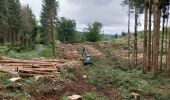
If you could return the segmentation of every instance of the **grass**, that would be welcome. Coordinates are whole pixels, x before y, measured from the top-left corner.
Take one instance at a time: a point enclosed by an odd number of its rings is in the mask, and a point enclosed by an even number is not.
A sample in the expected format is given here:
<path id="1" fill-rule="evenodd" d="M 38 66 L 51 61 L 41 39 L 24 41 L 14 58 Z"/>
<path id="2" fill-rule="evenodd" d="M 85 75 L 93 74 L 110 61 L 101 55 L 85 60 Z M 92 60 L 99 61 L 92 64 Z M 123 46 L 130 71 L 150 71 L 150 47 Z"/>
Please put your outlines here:
<path id="1" fill-rule="evenodd" d="M 86 92 L 88 93 L 85 93 L 82 95 L 83 99 L 88 100 L 109 100 L 105 97 L 100 96 L 98 93 L 92 93 Z"/>
<path id="2" fill-rule="evenodd" d="M 106 60 L 105 60 L 97 58 L 97 60 L 95 60 L 95 65 L 90 67 L 89 68 L 87 72 L 86 70 L 86 75 L 88 75 L 88 79 L 87 82 L 95 86 L 96 87 L 103 89 L 113 88 L 117 88 L 121 90 L 122 91 L 120 95 L 125 99 L 129 99 L 131 95 L 130 94 L 131 92 L 136 91 L 140 92 L 140 93 L 144 94 L 143 98 L 146 98 L 148 93 L 149 94 L 152 96 L 149 98 L 153 98 L 157 100 L 165 100 L 169 98 L 170 94 L 170 89 L 167 87 L 170 87 L 170 78 L 166 78 L 166 76 L 165 75 L 159 76 L 159 78 L 155 80 L 150 76 L 152 76 L 151 73 L 144 74 L 139 70 L 133 69 L 135 70 L 130 70 L 124 71 L 120 69 L 117 67 L 105 65 L 101 65 L 104 64 L 100 62 L 104 61 L 108 61 Z"/>
<path id="3" fill-rule="evenodd" d="M 82 94 L 82 96 L 83 100 L 110 100 L 106 98 L 107 97 L 101 96 L 97 93 L 85 92 L 87 93 Z M 67 92 L 63 97 L 62 96 L 60 100 L 70 100 L 67 95 Z"/>
<path id="4" fill-rule="evenodd" d="M 31 59 L 43 57 L 44 58 L 53 58 L 53 54 L 51 49 L 47 47 L 45 48 L 41 51 L 36 50 L 28 51 L 22 51 L 18 52 L 16 51 L 10 50 L 5 53 L 5 56 L 12 58 L 16 58 L 30 60 Z"/>
<path id="5" fill-rule="evenodd" d="M 103 91 L 106 92 L 111 88 L 116 89 L 120 92 L 119 93 L 118 95 L 122 97 L 125 100 L 131 99 L 131 93 L 134 92 L 140 93 L 142 95 L 141 99 L 143 100 L 147 99 L 160 100 L 168 100 L 170 97 L 170 78 L 166 77 L 164 74 L 160 74 L 160 76 L 156 79 L 152 79 L 152 76 L 150 72 L 143 74 L 142 73 L 140 69 L 129 69 L 127 65 L 128 65 L 126 60 L 116 56 L 112 53 L 109 51 L 114 50 L 114 46 L 107 48 L 100 48 L 100 49 L 105 55 L 105 57 L 95 57 L 93 58 L 94 64 L 95 65 L 83 66 L 79 69 L 80 68 L 68 69 L 64 69 L 67 71 L 62 72 L 55 78 L 46 78 L 48 77 L 38 79 L 37 81 L 35 78 L 29 78 L 23 79 L 15 83 L 12 83 L 7 80 L 12 77 L 9 73 L 0 72 L 0 88 L 5 89 L 5 91 L 0 92 L 0 97 L 13 99 L 17 99 L 20 98 L 24 100 L 27 99 L 36 94 L 43 95 L 47 93 L 49 93 L 57 91 L 62 91 L 63 87 L 63 85 L 57 80 L 62 80 L 65 82 L 74 82 L 83 81 L 78 79 L 75 75 L 74 72 L 79 72 L 81 76 L 86 75 L 87 77 L 85 80 L 86 83 L 93 86 L 98 89 Z M 50 55 L 51 50 L 47 48 L 45 48 L 45 49 L 41 51 L 22 52 L 8 51 L 7 55 L 12 57 L 26 59 L 31 59 L 37 57 L 51 57 L 51 53 Z M 110 94 L 104 93 L 104 96 L 101 96 L 100 93 L 94 92 L 96 93 L 90 92 L 86 92 L 80 95 L 86 100 L 107 100 L 112 96 L 108 95 Z M 60 99 L 63 100 L 67 100 L 67 93 Z M 7 89 L 7 93 L 5 92 Z M 116 46 L 119 46 L 119 42 L 118 45 Z"/>

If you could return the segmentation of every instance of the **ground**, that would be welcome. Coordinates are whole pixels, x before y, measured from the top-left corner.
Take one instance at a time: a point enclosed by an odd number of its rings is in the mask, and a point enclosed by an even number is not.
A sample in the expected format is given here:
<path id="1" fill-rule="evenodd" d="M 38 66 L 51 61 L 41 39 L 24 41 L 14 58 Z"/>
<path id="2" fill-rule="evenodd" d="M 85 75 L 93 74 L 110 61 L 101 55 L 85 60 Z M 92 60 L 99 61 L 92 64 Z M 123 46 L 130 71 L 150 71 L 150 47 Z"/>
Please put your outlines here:
<path id="1" fill-rule="evenodd" d="M 18 99 L 49 100 L 68 100 L 67 97 L 74 94 L 81 95 L 83 98 L 83 100 L 125 100 L 132 99 L 131 93 L 137 93 L 141 95 L 141 100 L 168 100 L 170 97 L 170 78 L 167 77 L 166 74 L 160 73 L 159 79 L 152 79 L 151 73 L 142 74 L 140 69 L 140 65 L 133 69 L 129 69 L 131 65 L 127 60 L 127 52 L 126 48 L 122 42 L 121 46 L 119 41 L 119 45 L 114 44 L 110 43 L 105 44 L 101 43 L 91 43 L 61 44 L 57 49 L 58 59 L 53 59 L 38 57 L 40 58 L 31 57 L 29 60 L 22 56 L 15 56 L 15 58 L 9 58 L 8 54 L 7 57 L 1 57 L 1 62 L 0 66 L 2 71 L 0 71 L 0 99 Z M 21 70 L 27 70 L 30 74 L 30 71 L 39 72 L 43 73 L 35 73 L 32 75 L 35 77 L 27 77 L 22 79 L 15 82 L 10 82 L 9 79 L 17 76 L 16 69 L 18 68 Z M 82 56 L 81 52 L 84 47 L 88 49 L 93 56 L 94 65 L 90 65 L 84 66 L 82 63 Z M 45 74 L 43 74 L 50 71 L 51 76 Z M 52 73 L 55 72 L 55 68 L 57 73 Z M 26 53 L 22 55 L 27 55 Z"/>

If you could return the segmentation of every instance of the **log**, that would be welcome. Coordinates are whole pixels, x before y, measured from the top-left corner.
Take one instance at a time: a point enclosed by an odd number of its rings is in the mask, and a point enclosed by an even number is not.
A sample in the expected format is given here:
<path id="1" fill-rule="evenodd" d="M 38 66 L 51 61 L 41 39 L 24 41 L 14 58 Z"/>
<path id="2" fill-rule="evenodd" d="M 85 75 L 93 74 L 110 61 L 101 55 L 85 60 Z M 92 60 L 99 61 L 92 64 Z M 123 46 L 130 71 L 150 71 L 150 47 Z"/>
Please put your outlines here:
<path id="1" fill-rule="evenodd" d="M 19 76 L 23 78 L 27 78 L 27 77 L 34 77 L 34 76 L 37 76 L 38 74 L 28 74 L 28 73 L 20 73 Z M 47 76 L 47 77 L 55 77 L 55 75 L 52 74 L 52 75 L 45 75 L 45 76 Z M 44 75 L 43 75 L 44 76 Z"/>
<path id="2" fill-rule="evenodd" d="M 37 64 L 35 63 L 42 64 L 51 64 L 51 63 L 40 61 L 31 61 L 27 60 L 29 61 L 23 60 L 0 60 L 0 63 L 18 63 L 31 64 Z"/>
<path id="3" fill-rule="evenodd" d="M 41 68 L 36 68 L 33 70 L 43 72 L 52 72 L 59 71 L 57 69 L 53 69 Z"/>
<path id="4" fill-rule="evenodd" d="M 47 72 L 43 72 L 30 70 L 25 70 L 21 69 L 23 70 L 19 70 L 19 74 L 22 73 L 33 74 L 46 75 L 51 75 L 53 73 Z"/>
<path id="5" fill-rule="evenodd" d="M 17 67 L 15 66 L 19 67 L 17 66 L 28 67 L 34 67 L 32 68 L 37 67 L 55 67 L 57 65 L 55 64 L 33 64 L 29 63 L 31 64 L 18 63 L 2 63 L 4 64 L 0 64 L 2 66 L 12 66 Z"/>

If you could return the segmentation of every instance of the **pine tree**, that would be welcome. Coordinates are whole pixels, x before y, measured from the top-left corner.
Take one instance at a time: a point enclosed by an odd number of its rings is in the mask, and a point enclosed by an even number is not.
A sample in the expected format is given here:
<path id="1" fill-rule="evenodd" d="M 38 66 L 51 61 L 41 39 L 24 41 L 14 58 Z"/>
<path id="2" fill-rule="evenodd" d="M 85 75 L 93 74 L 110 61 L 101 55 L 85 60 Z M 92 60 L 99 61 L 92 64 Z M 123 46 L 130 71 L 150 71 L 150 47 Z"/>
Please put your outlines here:
<path id="1" fill-rule="evenodd" d="M 7 33 L 8 27 L 8 4 L 7 0 L 0 0 L 0 43 L 5 43 L 6 41 L 7 36 L 6 36 L 8 32 Z"/>
<path id="2" fill-rule="evenodd" d="M 47 44 L 52 43 L 53 51 L 55 57 L 56 57 L 55 44 L 55 39 L 54 32 L 57 19 L 57 18 L 58 2 L 55 0 L 43 0 L 42 10 L 41 15 L 41 22 L 43 30 L 43 33 L 45 37 L 45 43 Z"/>
<path id="3" fill-rule="evenodd" d="M 147 9 L 148 0 L 145 0 L 145 6 L 144 10 L 145 8 L 144 19 L 144 25 L 145 23 L 144 28 L 144 48 L 143 59 L 143 63 L 142 72 L 145 73 L 147 68 L 147 35 L 148 29 L 147 31 L 148 23 L 148 7 Z"/>
<path id="4" fill-rule="evenodd" d="M 152 63 L 151 59 L 152 59 L 151 55 L 152 57 L 152 51 L 151 42 L 152 36 L 151 38 L 152 34 L 152 27 L 151 29 L 152 25 L 152 3 L 153 5 L 152 0 L 149 0 L 149 28 L 148 41 L 148 56 L 147 54 L 148 58 L 147 56 L 148 61 L 147 64 L 148 62 L 147 70 L 150 71 L 152 65 L 151 61 Z"/>
<path id="5" fill-rule="evenodd" d="M 154 31 L 153 35 L 152 48 L 153 48 L 152 51 L 153 55 L 151 56 L 153 56 L 152 61 L 152 70 L 153 76 L 155 79 L 158 75 L 158 51 L 159 47 L 158 43 L 159 39 L 159 35 L 160 29 L 159 31 L 160 25 L 160 13 L 159 4 L 159 0 L 154 0 Z"/>
<path id="6" fill-rule="evenodd" d="M 167 67 L 167 72 L 170 76 L 170 30 L 168 35 L 169 41 L 168 52 L 168 56 L 167 59 L 168 61 L 167 64 L 168 62 Z"/>
<path id="7" fill-rule="evenodd" d="M 9 26 L 10 40 L 11 43 L 13 48 L 15 47 L 16 43 L 20 41 L 20 37 L 22 30 L 22 22 L 21 9 L 21 5 L 19 0 L 8 0 L 9 6 Z"/>

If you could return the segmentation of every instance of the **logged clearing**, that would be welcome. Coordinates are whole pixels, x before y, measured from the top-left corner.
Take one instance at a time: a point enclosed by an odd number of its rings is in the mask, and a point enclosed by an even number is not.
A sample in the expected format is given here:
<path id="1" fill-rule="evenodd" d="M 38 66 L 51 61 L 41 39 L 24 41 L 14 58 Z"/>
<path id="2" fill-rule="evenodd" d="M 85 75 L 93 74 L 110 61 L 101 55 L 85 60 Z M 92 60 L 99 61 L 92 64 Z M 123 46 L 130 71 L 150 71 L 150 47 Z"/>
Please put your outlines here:
<path id="1" fill-rule="evenodd" d="M 26 60 L 10 58 L 5 57 L 1 57 L 0 62 L 0 70 L 6 72 L 8 72 L 16 76 L 25 77 L 30 77 L 38 75 L 50 76 L 53 77 L 59 72 L 60 72 L 66 68 L 77 67 L 83 66 L 82 65 L 82 60 L 81 62 L 82 57 L 82 53 L 81 53 L 82 48 L 86 48 L 93 56 L 101 56 L 104 54 L 91 45 L 72 44 L 61 44 L 61 47 L 57 49 L 63 50 L 59 52 L 62 53 L 63 53 L 62 58 L 58 59 L 50 59 L 52 60 L 46 59 L 40 59 Z"/>
<path id="2" fill-rule="evenodd" d="M 132 62 L 128 62 L 127 57 L 128 52 L 126 48 L 123 44 L 119 45 L 114 44 L 110 43 L 106 44 L 102 43 L 74 43 L 72 44 L 60 44 L 60 46 L 56 48 L 58 57 L 57 59 L 43 58 L 44 57 L 37 58 L 37 56 L 29 60 L 18 58 L 12 58 L 1 56 L 0 61 L 0 80 L 3 82 L 0 82 L 0 99 L 20 99 L 20 98 L 36 100 L 69 100 L 68 98 L 80 97 L 86 100 L 122 100 L 133 99 L 133 97 L 138 96 L 142 98 L 142 100 L 168 100 L 165 98 L 169 98 L 169 85 L 170 79 L 163 74 L 158 80 L 154 80 L 150 77 L 150 73 L 142 74 L 140 70 L 140 65 L 133 69 L 129 69 L 133 63 Z M 90 65 L 84 66 L 83 62 L 82 51 L 85 47 L 91 55 L 94 65 Z M 142 53 L 138 58 L 140 63 L 142 60 Z"/>

